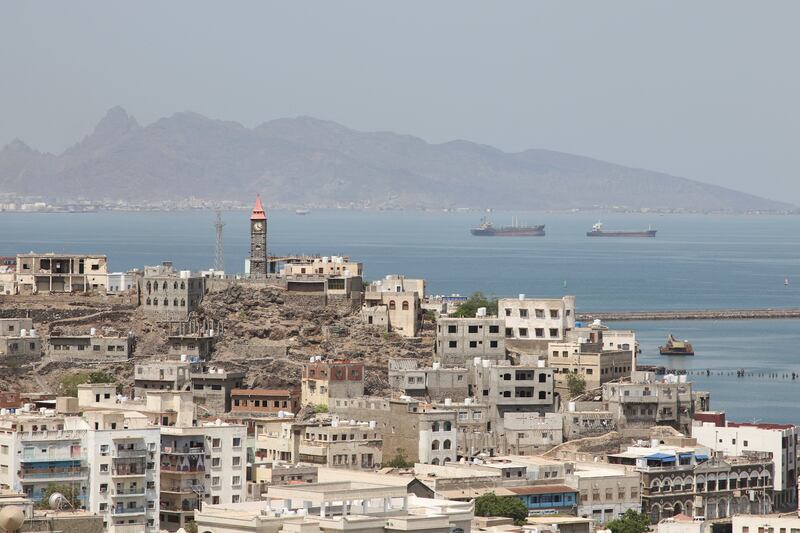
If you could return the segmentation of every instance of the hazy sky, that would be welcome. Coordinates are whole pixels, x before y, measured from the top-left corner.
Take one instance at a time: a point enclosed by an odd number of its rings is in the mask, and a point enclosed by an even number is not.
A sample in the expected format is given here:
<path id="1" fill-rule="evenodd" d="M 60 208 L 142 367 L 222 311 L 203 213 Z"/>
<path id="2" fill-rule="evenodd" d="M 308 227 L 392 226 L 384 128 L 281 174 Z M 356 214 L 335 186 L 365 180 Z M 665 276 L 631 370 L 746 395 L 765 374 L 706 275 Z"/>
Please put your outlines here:
<path id="1" fill-rule="evenodd" d="M 252 126 L 273 118 L 301 115 L 330 119 L 358 129 L 387 130 L 417 135 L 436 143 L 460 137 L 510 150 L 549 148 L 698 179 L 800 204 L 800 2 L 792 1 L 546 1 L 324 1 L 320 2 L 86 1 L 3 1 L 0 5 L 0 145 L 19 137 L 37 149 L 59 152 L 89 132 L 110 106 L 121 105 L 143 123 L 186 109 Z"/>

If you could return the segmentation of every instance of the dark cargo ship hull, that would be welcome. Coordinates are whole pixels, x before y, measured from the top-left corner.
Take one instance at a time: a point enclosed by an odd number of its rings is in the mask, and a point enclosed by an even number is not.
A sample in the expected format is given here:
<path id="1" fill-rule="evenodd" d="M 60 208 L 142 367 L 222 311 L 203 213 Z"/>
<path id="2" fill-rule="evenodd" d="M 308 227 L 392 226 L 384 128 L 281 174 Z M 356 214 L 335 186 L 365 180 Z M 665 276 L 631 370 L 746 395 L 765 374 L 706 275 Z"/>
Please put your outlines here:
<path id="1" fill-rule="evenodd" d="M 524 227 L 516 228 L 512 227 L 504 228 L 474 228 L 470 230 L 471 234 L 475 236 L 499 236 L 504 237 L 545 236 L 544 226 L 535 226 L 533 227 Z"/>
<path id="2" fill-rule="evenodd" d="M 645 231 L 590 231 L 585 234 L 589 237 L 656 237 L 656 230 L 649 230 Z"/>

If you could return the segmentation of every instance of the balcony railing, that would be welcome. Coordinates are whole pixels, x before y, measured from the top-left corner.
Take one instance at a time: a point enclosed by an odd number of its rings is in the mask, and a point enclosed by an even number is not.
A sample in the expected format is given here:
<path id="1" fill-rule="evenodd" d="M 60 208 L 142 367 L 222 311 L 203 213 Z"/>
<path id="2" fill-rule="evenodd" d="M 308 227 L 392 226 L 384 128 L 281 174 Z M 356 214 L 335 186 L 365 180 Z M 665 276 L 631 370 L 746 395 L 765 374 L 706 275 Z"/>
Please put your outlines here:
<path id="1" fill-rule="evenodd" d="M 196 485 L 162 485 L 160 489 L 161 493 L 175 493 L 179 494 L 198 493 L 204 493 L 204 485 L 200 484 Z"/>
<path id="2" fill-rule="evenodd" d="M 78 479 L 87 477 L 87 473 L 81 469 L 62 469 L 58 470 L 46 470 L 26 471 L 24 470 L 20 472 L 20 479 L 24 480 L 53 479 Z"/>
<path id="3" fill-rule="evenodd" d="M 205 467 L 201 466 L 197 467 L 188 467 L 181 465 L 165 464 L 161 463 L 161 472 L 180 473 L 205 473 Z"/>
<path id="4" fill-rule="evenodd" d="M 127 507 L 123 508 L 117 507 L 111 508 L 112 515 L 127 515 L 140 514 L 144 514 L 146 511 L 145 507 Z"/>
<path id="5" fill-rule="evenodd" d="M 135 449 L 128 449 L 114 450 L 112 457 L 117 458 L 128 458 L 147 457 L 149 451 L 145 448 L 137 448 Z"/>
<path id="6" fill-rule="evenodd" d="M 206 449 L 202 446 L 194 446 L 196 447 L 184 446 L 175 447 L 161 446 L 161 454 L 176 455 L 199 454 L 204 454 Z"/>
<path id="7" fill-rule="evenodd" d="M 67 455 L 57 455 L 31 455 L 23 456 L 20 461 L 23 463 L 46 462 L 64 462 L 68 461 L 73 462 L 82 462 L 87 460 L 87 454 Z"/>
<path id="8" fill-rule="evenodd" d="M 111 496 L 137 496 L 144 497 L 146 491 L 145 487 L 133 487 L 131 488 L 116 489 L 111 489 Z"/>

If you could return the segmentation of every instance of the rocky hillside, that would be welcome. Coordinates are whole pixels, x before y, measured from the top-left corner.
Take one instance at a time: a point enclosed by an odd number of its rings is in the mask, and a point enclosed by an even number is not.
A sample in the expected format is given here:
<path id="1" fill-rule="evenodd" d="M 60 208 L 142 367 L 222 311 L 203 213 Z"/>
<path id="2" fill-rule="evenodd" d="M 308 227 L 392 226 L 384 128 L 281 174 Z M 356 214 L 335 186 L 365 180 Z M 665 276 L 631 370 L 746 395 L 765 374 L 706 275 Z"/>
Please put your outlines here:
<path id="1" fill-rule="evenodd" d="M 512 153 L 462 140 L 433 145 L 413 136 L 384 132 L 359 132 L 335 123 L 307 117 L 275 120 L 250 129 L 234 122 L 213 120 L 192 112 L 178 113 L 143 127 L 120 107 L 111 109 L 91 134 L 58 156 L 39 152 L 16 140 L 0 150 L 0 193 L 40 195 L 45 191 L 53 198 L 106 198 L 136 200 L 184 199 L 188 196 L 209 199 L 248 200 L 260 192 L 270 205 L 389 207 L 483 207 L 530 209 L 598 208 L 611 207 L 741 211 L 787 209 L 788 205 L 696 181 L 543 149 Z"/>

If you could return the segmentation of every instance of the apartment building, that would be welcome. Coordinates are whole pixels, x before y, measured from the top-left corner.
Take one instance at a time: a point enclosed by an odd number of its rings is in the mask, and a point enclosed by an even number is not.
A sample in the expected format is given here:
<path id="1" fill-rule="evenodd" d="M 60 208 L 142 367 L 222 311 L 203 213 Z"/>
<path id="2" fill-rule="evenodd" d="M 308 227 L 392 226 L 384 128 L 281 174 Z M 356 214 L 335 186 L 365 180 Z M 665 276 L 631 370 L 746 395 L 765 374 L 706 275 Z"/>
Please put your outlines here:
<path id="1" fill-rule="evenodd" d="M 641 496 L 640 492 L 641 474 L 631 466 L 615 465 L 604 463 L 591 463 L 575 462 L 571 476 L 567 476 L 567 484 L 578 489 L 577 515 L 586 518 L 591 518 L 597 525 L 604 524 L 619 517 L 630 509 L 636 512 L 641 512 Z"/>
<path id="2" fill-rule="evenodd" d="M 159 452 L 160 428 L 149 425 L 147 417 L 139 413 L 113 410 L 86 411 L 82 418 L 75 417 L 79 425 L 86 428 L 85 446 L 89 457 L 89 496 L 87 509 L 103 516 L 107 532 L 116 533 L 135 531 L 159 532 Z"/>
<path id="3" fill-rule="evenodd" d="M 284 461 L 292 463 L 306 463 L 337 468 L 372 470 L 379 467 L 383 460 L 382 451 L 382 433 L 374 422 L 343 421 L 336 417 L 318 415 L 313 419 L 305 421 L 284 420 L 280 419 L 265 423 L 264 432 L 258 435 L 256 441 L 256 457 L 263 461 Z"/>
<path id="4" fill-rule="evenodd" d="M 187 357 L 182 357 L 178 359 L 167 359 L 155 362 L 136 364 L 134 368 L 134 397 L 143 398 L 151 391 L 192 391 L 192 374 L 202 372 L 202 363 Z"/>
<path id="5" fill-rule="evenodd" d="M 323 360 L 318 357 L 304 364 L 301 381 L 301 405 L 318 405 L 331 406 L 331 399 L 338 398 L 353 398 L 362 396 L 364 392 L 364 367 L 363 363 L 352 362 L 346 359 L 338 360 Z"/>
<path id="6" fill-rule="evenodd" d="M 440 410 L 430 410 L 420 413 L 418 422 L 419 432 L 418 463 L 445 464 L 458 459 L 457 447 L 458 433 L 456 422 L 456 412 L 452 410 Z"/>
<path id="7" fill-rule="evenodd" d="M 242 389 L 245 373 L 237 371 L 231 371 L 220 368 L 204 366 L 201 370 L 192 372 L 191 377 L 194 402 L 201 411 L 208 415 L 215 415 L 230 412 L 231 408 L 231 392 L 235 389 Z"/>
<path id="8" fill-rule="evenodd" d="M 522 294 L 517 299 L 509 298 L 498 299 L 498 314 L 500 318 L 505 320 L 505 338 L 516 347 L 521 347 L 529 349 L 538 349 L 541 353 L 545 352 L 548 342 L 565 340 L 567 333 L 575 327 L 575 296 L 566 296 L 556 299 L 531 299 Z"/>
<path id="9" fill-rule="evenodd" d="M 247 431 L 245 426 L 219 423 L 194 426 L 161 427 L 160 449 L 161 453 L 161 498 L 159 511 L 161 528 L 171 531 L 186 527 L 188 522 L 194 520 L 196 512 L 205 504 L 214 505 L 246 501 L 247 455 L 246 445 Z"/>
<path id="10" fill-rule="evenodd" d="M 490 418 L 499 421 L 508 412 L 542 412 L 555 411 L 556 399 L 554 385 L 554 371 L 540 363 L 536 365 L 511 365 L 508 361 L 498 362 L 483 360 L 471 366 L 470 384 L 473 396 L 490 407 Z M 486 429 L 501 430 L 496 425 Z"/>
<path id="11" fill-rule="evenodd" d="M 771 455 L 774 466 L 772 478 L 775 507 L 781 510 L 797 508 L 797 444 L 798 430 L 796 426 L 789 424 L 751 423 L 726 421 L 724 414 L 720 423 L 695 421 L 691 428 L 691 434 L 699 444 L 728 455 L 737 456 L 755 452 L 767 453 Z"/>
<path id="12" fill-rule="evenodd" d="M 634 446 L 621 453 L 608 455 L 609 463 L 633 466 L 642 476 L 642 511 L 650 517 L 651 522 L 656 523 L 662 518 L 678 514 L 716 519 L 729 517 L 736 514 L 758 514 L 771 512 L 773 508 L 773 464 L 769 454 L 755 453 L 742 456 L 724 456 L 720 454 L 711 454 L 707 447 Z"/>
<path id="13" fill-rule="evenodd" d="M 191 358 L 197 358 L 201 360 L 207 360 L 211 355 L 213 351 L 216 339 L 215 332 L 210 332 L 179 335 L 170 335 L 168 338 L 168 355 L 177 356 L 185 355 Z"/>
<path id="14" fill-rule="evenodd" d="M 135 338 L 132 333 L 124 335 L 120 334 L 112 334 L 106 335 L 98 334 L 94 327 L 86 335 L 54 335 L 47 338 L 46 357 L 53 361 L 113 362 L 125 362 L 132 357 L 135 346 Z"/>
<path id="15" fill-rule="evenodd" d="M 567 377 L 571 374 L 578 374 L 584 379 L 586 390 L 596 389 L 605 383 L 630 377 L 633 366 L 630 352 L 624 351 L 603 351 L 597 344 L 574 342 L 549 343 L 548 366 L 552 368 L 555 376 L 556 387 L 560 392 L 565 393 L 569 390 Z"/>
<path id="16" fill-rule="evenodd" d="M 75 292 L 106 291 L 108 271 L 108 263 L 106 255 L 61 254 L 51 253 L 39 253 L 17 254 L 16 259 L 16 277 L 17 291 L 25 293 L 54 292 Z"/>
<path id="17" fill-rule="evenodd" d="M 143 309 L 146 315 L 156 320 L 165 321 L 181 321 L 186 320 L 190 313 L 196 310 L 199 306 L 205 293 L 205 278 L 187 271 L 176 271 L 170 262 L 164 262 L 161 266 L 145 266 L 144 276 L 139 280 L 139 304 Z"/>
<path id="18" fill-rule="evenodd" d="M 479 402 L 477 398 L 466 397 L 461 402 L 450 399 L 431 403 L 431 408 L 441 410 L 456 412 L 456 457 L 471 459 L 483 454 L 491 456 L 505 451 L 505 434 L 490 429 L 493 425 L 493 420 L 488 414 L 495 411 L 486 404 Z M 497 427 L 496 420 L 493 426 Z"/>
<path id="19" fill-rule="evenodd" d="M 484 359 L 497 361 L 505 359 L 506 353 L 505 322 L 503 318 L 481 316 L 472 318 L 439 318 L 436 325 L 435 356 L 436 360 L 446 366 L 465 366 L 477 357 Z"/>
<path id="20" fill-rule="evenodd" d="M 691 383 L 687 381 L 685 375 L 676 376 L 672 375 L 660 378 L 652 373 L 634 372 L 631 382 L 605 383 L 602 388 L 602 399 L 605 409 L 613 415 L 619 430 L 631 435 L 646 434 L 654 425 L 670 426 L 684 433 L 690 433 L 694 411 L 694 400 Z"/>
<path id="21" fill-rule="evenodd" d="M 501 452 L 512 455 L 526 455 L 543 452 L 563 442 L 563 415 L 558 413 L 518 412 L 505 412 L 503 419 L 503 425 L 505 436 L 505 449 Z"/>
<path id="22" fill-rule="evenodd" d="M 314 257 L 302 258 L 286 263 L 280 271 L 280 276 L 285 277 L 362 277 L 363 263 L 351 261 L 349 257 L 345 256 L 324 256 L 322 257 Z"/>
<path id="23" fill-rule="evenodd" d="M 429 367 L 419 367 L 419 362 L 414 359 L 389 359 L 388 379 L 391 389 L 405 395 L 421 399 L 429 399 L 434 402 L 449 399 L 459 401 L 467 397 L 469 390 L 468 383 L 469 373 L 468 368 L 444 367 L 436 361 Z"/>
<path id="24" fill-rule="evenodd" d="M 32 319 L 26 318 L 2 318 L 0 321 L 0 356 L 26 358 L 37 358 L 41 356 L 42 352 L 42 340 L 38 335 L 34 327 Z"/>
<path id="25" fill-rule="evenodd" d="M 231 413 L 235 414 L 248 413 L 256 415 L 277 415 L 282 412 L 295 414 L 300 410 L 300 391 L 297 387 L 289 389 L 235 389 L 231 391 Z"/>
<path id="26" fill-rule="evenodd" d="M 361 318 L 364 323 L 380 327 L 386 331 L 395 332 L 406 337 L 417 337 L 422 321 L 422 311 L 420 298 L 416 291 L 406 292 L 392 292 L 377 290 L 371 285 L 364 294 Z"/>

